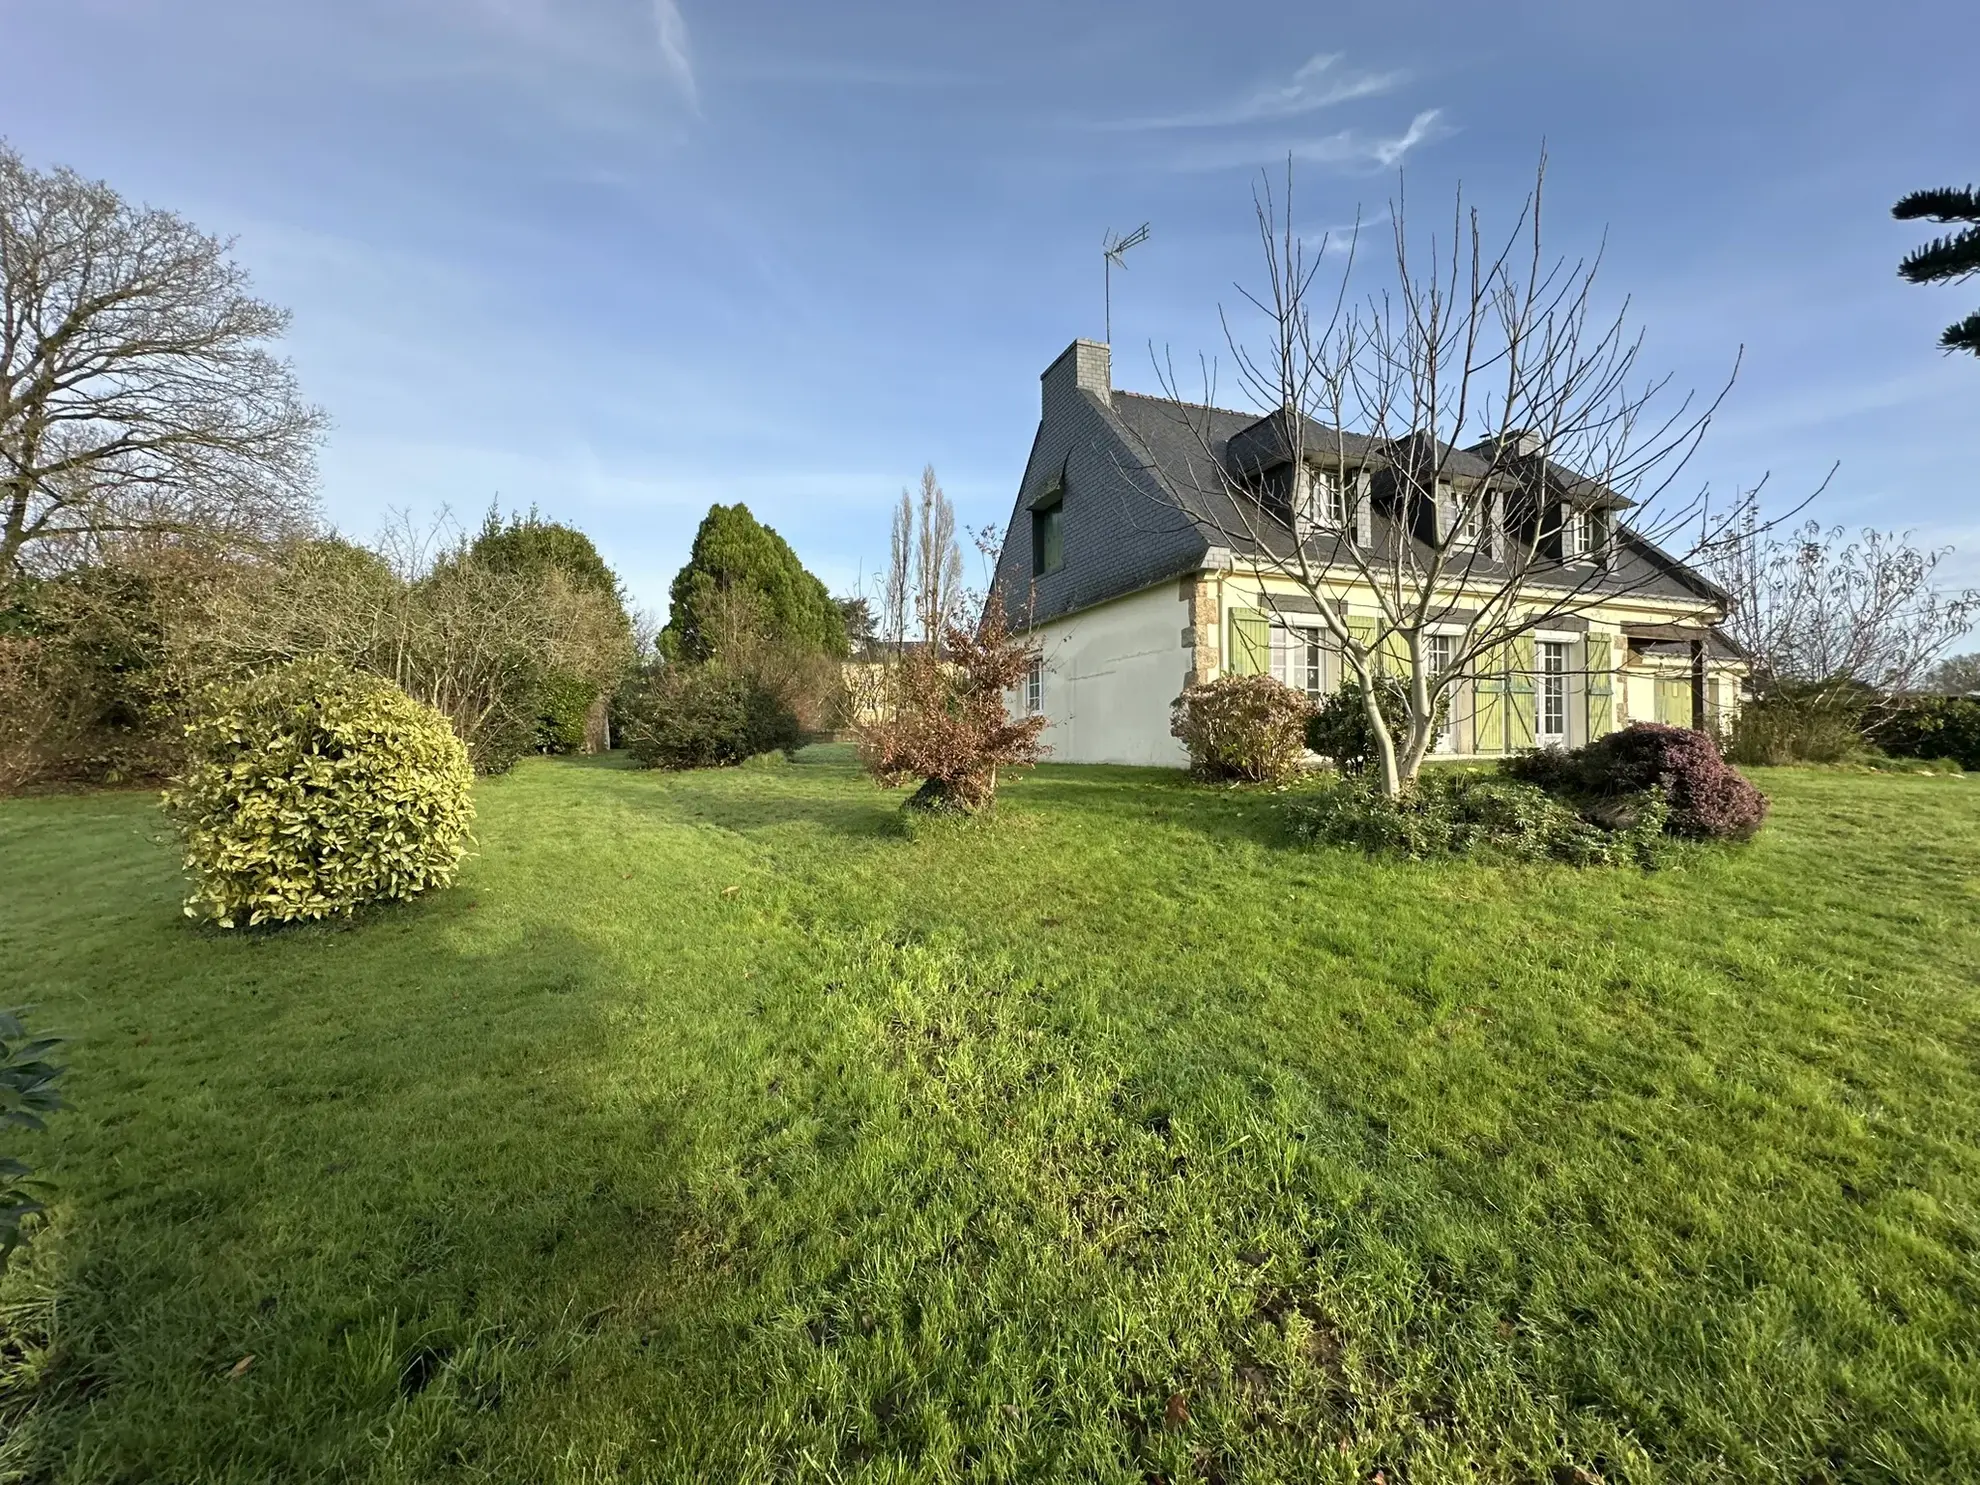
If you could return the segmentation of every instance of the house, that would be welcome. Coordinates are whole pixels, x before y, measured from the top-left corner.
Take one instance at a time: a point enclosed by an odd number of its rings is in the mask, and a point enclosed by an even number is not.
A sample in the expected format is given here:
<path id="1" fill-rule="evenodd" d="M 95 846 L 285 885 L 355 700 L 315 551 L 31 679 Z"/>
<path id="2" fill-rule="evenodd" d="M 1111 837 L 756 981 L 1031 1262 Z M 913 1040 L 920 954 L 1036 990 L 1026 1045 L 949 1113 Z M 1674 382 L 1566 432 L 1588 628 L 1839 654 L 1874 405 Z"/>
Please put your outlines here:
<path id="1" fill-rule="evenodd" d="M 1041 416 L 992 581 L 1014 627 L 1034 634 L 1044 657 L 1012 705 L 1048 716 L 1044 740 L 1059 761 L 1178 765 L 1187 759 L 1170 732 L 1170 705 L 1186 686 L 1228 674 L 1267 672 L 1317 698 L 1339 687 L 1344 665 L 1310 590 L 1280 574 L 1293 534 L 1287 491 L 1353 492 L 1332 538 L 1380 551 L 1422 536 L 1409 523 L 1427 518 L 1383 495 L 1385 477 L 1410 450 L 1324 429 L 1324 440 L 1291 440 L 1283 419 L 1114 390 L 1108 345 L 1076 340 L 1043 374 Z M 1722 728 L 1739 704 L 1746 658 L 1718 628 L 1730 601 L 1724 590 L 1628 528 L 1626 499 L 1545 462 L 1536 487 L 1552 505 L 1545 567 L 1530 570 L 1522 592 L 1536 599 L 1526 613 L 1562 612 L 1504 648 L 1504 662 L 1461 679 L 1437 752 L 1452 757 L 1491 757 L 1539 744 L 1576 745 L 1638 719 Z M 1351 563 L 1321 553 L 1326 595 L 1350 626 L 1374 634 L 1375 594 Z M 1449 623 L 1427 635 L 1433 654 L 1464 629 L 1466 590 L 1462 581 L 1438 600 Z M 1494 467 L 1479 451 L 1442 450 L 1440 470 L 1459 480 Z M 1288 450 L 1325 447 L 1338 469 L 1292 469 Z M 1519 520 L 1518 508 L 1490 497 L 1493 525 Z M 1548 591 L 1574 594 L 1572 604 L 1547 600 Z"/>

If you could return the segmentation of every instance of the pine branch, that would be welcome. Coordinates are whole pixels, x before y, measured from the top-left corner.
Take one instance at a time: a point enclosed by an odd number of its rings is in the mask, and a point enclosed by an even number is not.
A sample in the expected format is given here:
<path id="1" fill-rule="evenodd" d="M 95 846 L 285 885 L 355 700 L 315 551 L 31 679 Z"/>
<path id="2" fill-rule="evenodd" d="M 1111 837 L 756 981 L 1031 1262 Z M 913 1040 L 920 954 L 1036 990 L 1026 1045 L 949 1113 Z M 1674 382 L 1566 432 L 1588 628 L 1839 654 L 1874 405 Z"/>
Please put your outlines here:
<path id="1" fill-rule="evenodd" d="M 1917 284 L 1959 281 L 1980 272 L 1980 225 L 1959 233 L 1937 239 L 1911 252 L 1900 263 L 1898 271 L 1906 281 Z"/>
<path id="2" fill-rule="evenodd" d="M 1941 337 L 1940 344 L 1947 351 L 1964 350 L 1980 356 L 1980 312 L 1976 312 L 1965 319 L 1947 328 Z"/>
<path id="3" fill-rule="evenodd" d="M 1955 222 L 1980 222 L 1980 194 L 1972 185 L 1964 188 L 1947 187 L 1916 191 L 1905 195 L 1892 209 L 1892 216 L 1899 220 L 1927 219 L 1942 223 Z"/>

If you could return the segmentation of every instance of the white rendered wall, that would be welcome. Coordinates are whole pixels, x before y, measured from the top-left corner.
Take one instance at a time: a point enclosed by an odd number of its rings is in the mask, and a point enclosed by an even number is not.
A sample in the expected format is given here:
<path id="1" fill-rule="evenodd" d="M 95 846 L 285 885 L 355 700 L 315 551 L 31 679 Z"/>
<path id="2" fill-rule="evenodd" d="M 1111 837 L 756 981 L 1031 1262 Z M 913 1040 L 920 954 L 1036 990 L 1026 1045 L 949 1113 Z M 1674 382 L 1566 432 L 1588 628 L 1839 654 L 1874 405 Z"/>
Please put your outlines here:
<path id="1" fill-rule="evenodd" d="M 1185 687 L 1192 654 L 1182 643 L 1189 612 L 1178 582 L 1170 582 L 1041 625 L 1033 632 L 1045 660 L 1042 709 L 1051 721 L 1042 738 L 1050 750 L 1049 761 L 1183 767 L 1188 754 L 1170 734 L 1170 705 Z"/>

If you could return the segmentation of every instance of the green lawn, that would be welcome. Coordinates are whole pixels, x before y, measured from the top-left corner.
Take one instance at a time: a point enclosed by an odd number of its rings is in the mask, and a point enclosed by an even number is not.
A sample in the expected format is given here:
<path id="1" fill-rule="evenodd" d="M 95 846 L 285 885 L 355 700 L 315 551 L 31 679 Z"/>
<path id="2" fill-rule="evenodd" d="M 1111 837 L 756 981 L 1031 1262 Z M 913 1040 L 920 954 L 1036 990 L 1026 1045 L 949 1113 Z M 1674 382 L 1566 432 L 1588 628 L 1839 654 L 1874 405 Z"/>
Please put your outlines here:
<path id="1" fill-rule="evenodd" d="M 149 795 L 105 794 L 0 803 L 0 994 L 69 1036 L 71 1110 L 32 1152 L 61 1183 L 51 1225 L 0 1287 L 0 1478 L 67 1481 L 696 1480 L 1509 1481 L 1939 1481 L 1980 1478 L 1980 779 L 1775 772 L 1773 823 L 1752 848 L 1692 852 L 1670 873 L 1398 866 L 1278 844 L 1268 796 L 1200 790 L 1159 772 L 1048 767 L 1011 785 L 992 825 L 903 832 L 891 797 L 824 750 L 789 768 L 663 777 L 592 761 L 536 762 L 480 787 L 479 848 L 455 891 L 343 925 L 230 937 L 180 919 L 173 852 Z"/>

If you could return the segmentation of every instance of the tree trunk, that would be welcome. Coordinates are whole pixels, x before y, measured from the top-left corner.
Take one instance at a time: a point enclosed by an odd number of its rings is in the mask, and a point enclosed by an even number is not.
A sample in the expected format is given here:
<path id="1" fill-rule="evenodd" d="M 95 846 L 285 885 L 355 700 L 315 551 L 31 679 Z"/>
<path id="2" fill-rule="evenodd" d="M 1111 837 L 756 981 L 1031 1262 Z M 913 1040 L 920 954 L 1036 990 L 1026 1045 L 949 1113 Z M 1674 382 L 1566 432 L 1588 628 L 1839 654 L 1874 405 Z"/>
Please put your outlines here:
<path id="1" fill-rule="evenodd" d="M 1371 673 L 1363 680 L 1362 695 L 1364 709 L 1374 742 L 1384 797 L 1394 800 L 1400 797 L 1403 791 L 1403 778 L 1399 765 L 1395 739 L 1380 711 L 1374 677 Z"/>
<path id="2" fill-rule="evenodd" d="M 995 804 L 996 774 L 993 766 L 988 773 L 951 779 L 929 778 L 904 802 L 903 809 L 940 813 L 971 815 L 986 813 Z"/>

